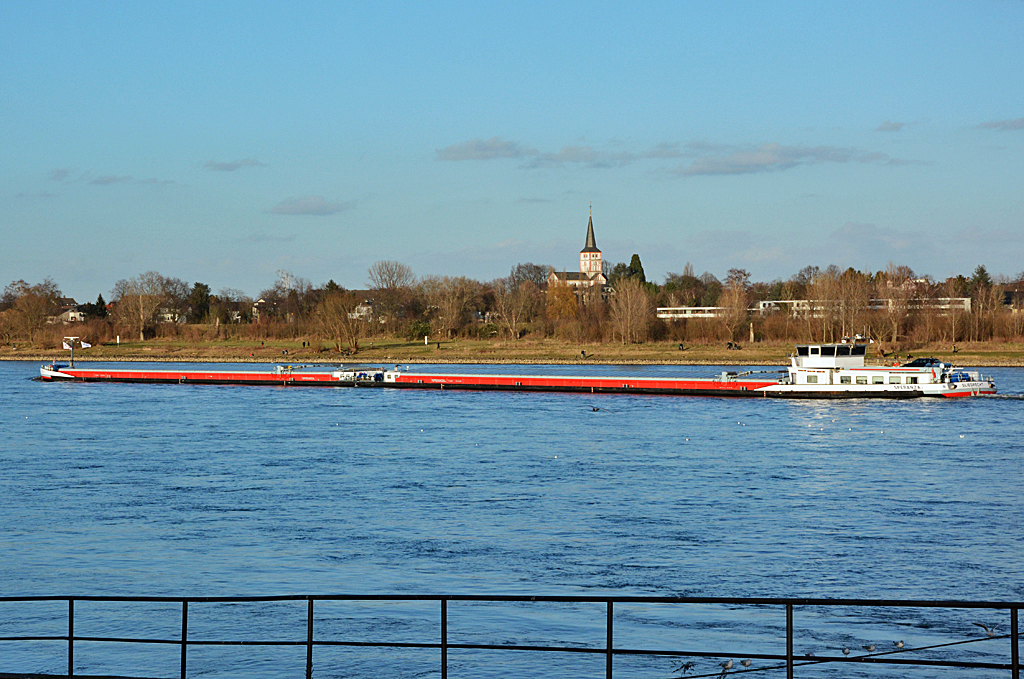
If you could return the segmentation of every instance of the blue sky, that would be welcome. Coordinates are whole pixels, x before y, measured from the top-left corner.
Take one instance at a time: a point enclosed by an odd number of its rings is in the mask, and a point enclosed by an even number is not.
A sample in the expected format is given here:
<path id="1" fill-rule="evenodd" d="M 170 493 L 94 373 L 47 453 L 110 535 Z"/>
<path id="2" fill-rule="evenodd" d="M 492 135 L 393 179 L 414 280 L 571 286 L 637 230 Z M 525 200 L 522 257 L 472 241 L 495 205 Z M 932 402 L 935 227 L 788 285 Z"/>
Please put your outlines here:
<path id="1" fill-rule="evenodd" d="M 81 302 L 109 292 L 116 280 L 148 271 L 254 294 L 272 285 L 283 268 L 318 285 L 332 279 L 347 287 L 363 287 L 368 265 L 379 259 L 403 260 L 419 275 L 450 274 L 492 280 L 523 260 L 576 270 L 591 201 L 598 245 L 612 263 L 639 253 L 650 279 L 691 265 L 722 277 L 730 267 L 747 268 L 756 280 L 787 278 L 807 264 L 880 270 L 891 261 L 940 279 L 985 264 L 993 274 L 1017 275 L 1024 261 L 1024 2 L 907 3 L 373 3 L 5 2 L 0 3 L 0 283 L 52 277 Z"/>

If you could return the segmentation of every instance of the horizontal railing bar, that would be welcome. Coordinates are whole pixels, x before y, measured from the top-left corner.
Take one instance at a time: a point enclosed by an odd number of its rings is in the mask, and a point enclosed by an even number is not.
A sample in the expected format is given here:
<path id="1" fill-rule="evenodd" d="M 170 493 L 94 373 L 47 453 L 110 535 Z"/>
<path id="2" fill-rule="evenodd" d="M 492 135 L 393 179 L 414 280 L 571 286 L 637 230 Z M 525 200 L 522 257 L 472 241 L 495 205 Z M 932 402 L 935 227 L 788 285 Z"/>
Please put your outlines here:
<path id="1" fill-rule="evenodd" d="M 448 649 L 477 650 L 503 650 L 526 651 L 555 652 L 602 654 L 606 654 L 608 650 L 604 648 L 586 647 L 552 646 L 514 645 L 498 644 L 461 644 L 448 642 Z M 612 653 L 619 653 L 616 649 Z"/>
<path id="2" fill-rule="evenodd" d="M 695 604 L 756 605 L 772 606 L 776 605 L 858 607 L 1003 609 L 1024 607 L 1023 601 L 910 600 L 866 599 L 769 598 L 645 596 L 543 595 L 468 595 L 352 594 L 327 594 L 321 595 L 218 596 L 208 597 L 129 596 L 113 595 L 57 596 L 53 595 L 33 596 L 0 596 L 0 602 L 78 601 L 101 602 L 179 603 L 241 603 L 287 601 L 431 601 L 497 602 L 611 603 L 662 603 Z"/>
<path id="3" fill-rule="evenodd" d="M 93 637 L 74 635 L 74 642 L 101 642 L 124 643 L 158 644 L 181 645 L 181 639 L 166 640 L 162 639 L 132 638 L 110 637 Z"/>
<path id="4" fill-rule="evenodd" d="M 1012 668 L 1012 664 L 959 661 L 951 661 L 892 658 L 891 653 L 849 657 L 835 656 L 823 656 L 798 661 L 797 665 L 825 664 L 834 662 L 909 665 L 1006 670 Z M 694 657 L 747 658 L 765 660 L 786 661 L 786 655 L 701 651 L 690 651 L 617 648 L 612 651 L 616 655 L 637 655 L 671 657 Z M 545 646 L 528 645 L 449 643 L 447 648 L 465 650 L 500 650 L 542 652 L 561 652 L 591 654 L 603 654 L 607 652 L 606 648 L 592 647 Z M 399 648 L 440 649 L 441 643 L 396 642 L 373 642 L 314 640 L 313 646 Z M 189 640 L 189 645 L 206 646 L 296 646 L 306 645 L 306 641 L 202 640 Z M 181 639 L 148 639 L 109 637 L 93 637 L 75 636 L 77 642 L 142 643 L 178 645 Z M 59 637 L 20 637 L 0 638 L 0 641 L 67 641 L 67 636 Z M 970 641 L 986 641 L 990 639 L 985 638 Z"/>
<path id="5" fill-rule="evenodd" d="M 335 641 L 314 641 L 313 646 L 326 646 L 343 647 L 343 646 L 356 647 L 406 648 L 435 649 L 443 648 L 441 644 L 437 642 L 371 642 L 349 641 Z"/>
<path id="6" fill-rule="evenodd" d="M 434 642 L 381 642 L 326 640 L 269 640 L 265 641 L 249 640 L 201 640 L 189 639 L 188 645 L 306 645 L 311 642 L 314 646 L 351 646 L 441 648 L 441 644 Z M 635 649 L 615 648 L 612 653 L 641 655 L 695 657 L 751 658 L 762 659 L 785 660 L 786 655 L 741 653 L 718 651 L 692 651 L 653 649 Z M 576 646 L 553 646 L 490 644 L 448 643 L 450 648 L 477 649 L 543 650 L 594 653 L 606 653 L 607 649 L 600 647 Z M 828 659 L 849 662 L 932 649 L 973 643 L 1008 639 L 1010 635 L 998 635 L 888 652 L 847 657 L 821 656 L 818 660 Z M 181 639 L 163 639 L 122 637 L 74 636 L 76 641 L 91 642 L 170 644 L 181 645 Z M 0 637 L 0 641 L 68 641 L 68 635 L 52 636 L 28 636 Z"/>
<path id="7" fill-rule="evenodd" d="M 872 664 L 928 666 L 989 669 L 1001 669 L 1005 670 L 1012 669 L 1012 663 L 996 663 L 961 661 L 954 661 L 914 659 L 887 658 L 868 656 L 854 658 L 836 657 L 829 656 L 825 657 L 806 658 L 794 663 L 794 666 L 804 666 L 837 662 L 848 663 L 861 663 Z"/>
<path id="8" fill-rule="evenodd" d="M 614 649 L 614 653 L 663 656 L 741 658 L 762 659 L 787 660 L 787 655 L 760 654 L 706 651 L 680 651 L 641 649 Z M 987 642 L 1010 638 L 1010 635 L 997 635 L 990 637 L 980 637 L 952 642 L 873 653 L 850 656 L 820 656 L 824 658 L 833 658 L 845 661 L 855 661 L 865 658 L 878 658 L 900 654 L 904 654 L 983 642 Z M 811 660 L 809 664 L 814 664 Z"/>
<path id="9" fill-rule="evenodd" d="M 967 661 L 954 661 L 911 659 L 878 658 L 849 659 L 845 658 L 828 659 L 828 662 L 859 662 L 871 664 L 887 664 L 966 668 L 995 669 L 1008 670 L 1013 668 L 1011 663 L 998 663 Z"/>

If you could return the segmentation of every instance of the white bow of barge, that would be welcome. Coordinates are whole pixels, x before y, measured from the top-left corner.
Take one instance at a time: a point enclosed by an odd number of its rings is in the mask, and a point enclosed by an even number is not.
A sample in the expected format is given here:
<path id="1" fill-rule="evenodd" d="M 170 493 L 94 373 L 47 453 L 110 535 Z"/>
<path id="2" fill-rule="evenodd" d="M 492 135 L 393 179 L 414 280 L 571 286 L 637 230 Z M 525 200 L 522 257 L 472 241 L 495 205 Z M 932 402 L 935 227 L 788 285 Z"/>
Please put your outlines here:
<path id="1" fill-rule="evenodd" d="M 995 381 L 977 372 L 952 366 L 933 359 L 918 359 L 903 365 L 866 365 L 866 344 L 810 344 L 798 346 L 788 369 L 775 371 L 727 372 L 708 378 L 575 376 L 422 373 L 383 368 L 343 367 L 333 370 L 301 370 L 302 366 L 278 366 L 272 371 L 206 370 L 164 370 L 108 368 L 79 368 L 55 364 L 41 366 L 41 381 L 59 381 L 349 387 L 608 393 L 625 393 L 788 398 L 881 398 L 962 397 L 996 393 Z M 775 373 L 780 377 L 763 377 Z"/>

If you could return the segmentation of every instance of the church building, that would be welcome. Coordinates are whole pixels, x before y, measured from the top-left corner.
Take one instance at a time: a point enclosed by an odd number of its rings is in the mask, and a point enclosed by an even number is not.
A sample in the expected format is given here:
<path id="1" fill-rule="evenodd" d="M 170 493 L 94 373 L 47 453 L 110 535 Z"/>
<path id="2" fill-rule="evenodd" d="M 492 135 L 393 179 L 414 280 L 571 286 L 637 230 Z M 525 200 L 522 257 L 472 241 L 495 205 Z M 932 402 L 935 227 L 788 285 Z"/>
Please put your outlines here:
<path id="1" fill-rule="evenodd" d="M 552 271 L 548 278 L 549 285 L 558 284 L 569 285 L 577 289 L 598 286 L 599 291 L 609 282 L 603 271 L 602 252 L 597 248 L 591 212 L 584 248 L 580 252 L 580 272 Z"/>

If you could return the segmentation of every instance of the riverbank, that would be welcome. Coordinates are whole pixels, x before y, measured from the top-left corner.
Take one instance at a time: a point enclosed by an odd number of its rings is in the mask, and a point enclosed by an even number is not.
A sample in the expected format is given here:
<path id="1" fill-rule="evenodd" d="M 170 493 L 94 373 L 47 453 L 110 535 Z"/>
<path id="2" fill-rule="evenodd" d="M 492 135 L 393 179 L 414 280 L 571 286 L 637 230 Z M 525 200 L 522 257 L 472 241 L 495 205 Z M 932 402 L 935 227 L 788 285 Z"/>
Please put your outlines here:
<path id="1" fill-rule="evenodd" d="M 298 340 L 237 340 L 202 342 L 155 339 L 144 342 L 102 344 L 74 352 L 76 361 L 119 361 L 273 363 L 290 362 L 333 364 L 346 363 L 399 363 L 582 364 L 777 365 L 788 365 L 794 344 L 790 343 L 753 343 L 730 349 L 725 343 L 707 345 L 660 342 L 636 345 L 606 344 L 577 344 L 555 339 L 521 340 L 460 340 L 424 343 L 389 339 L 366 342 L 354 356 L 326 346 Z M 1024 367 L 1024 343 L 968 343 L 956 345 L 956 354 L 951 346 L 926 345 L 908 352 L 911 356 L 930 356 L 946 362 L 966 366 L 999 366 Z M 67 360 L 67 350 L 8 345 L 0 348 L 0 360 L 27 360 L 36 361 Z M 894 359 L 888 350 L 884 358 L 879 352 L 873 359 L 886 362 Z M 906 361 L 906 352 L 899 356 Z"/>

